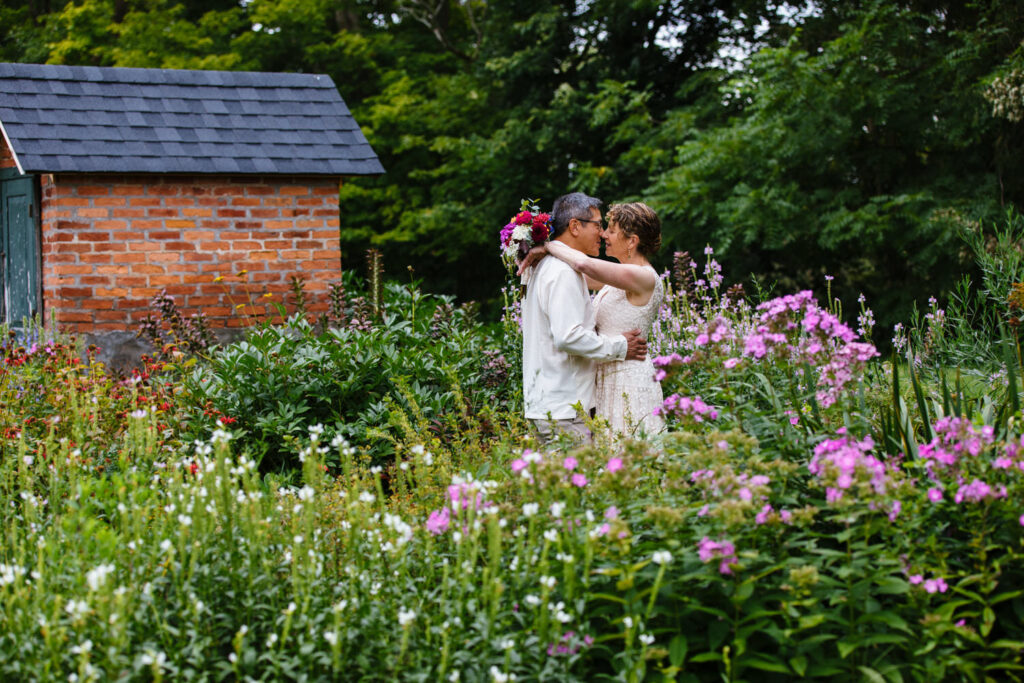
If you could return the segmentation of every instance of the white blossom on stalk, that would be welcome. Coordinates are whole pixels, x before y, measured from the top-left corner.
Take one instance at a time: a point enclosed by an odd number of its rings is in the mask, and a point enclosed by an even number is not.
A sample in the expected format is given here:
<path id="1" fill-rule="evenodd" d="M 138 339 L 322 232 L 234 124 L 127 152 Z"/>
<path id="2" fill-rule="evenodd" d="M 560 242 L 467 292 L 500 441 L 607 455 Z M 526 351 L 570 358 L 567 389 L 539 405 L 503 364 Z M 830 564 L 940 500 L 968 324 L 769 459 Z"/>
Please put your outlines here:
<path id="1" fill-rule="evenodd" d="M 670 564 L 673 558 L 670 552 L 666 550 L 654 552 L 652 556 L 652 562 L 659 565 L 665 565 Z"/>
<path id="2" fill-rule="evenodd" d="M 549 576 L 540 576 L 539 583 L 543 586 L 549 589 L 553 589 L 557 582 L 556 578 Z"/>
<path id="3" fill-rule="evenodd" d="M 72 599 L 65 606 L 65 611 L 74 619 L 80 618 L 86 616 L 89 611 L 89 605 L 84 601 L 80 601 Z"/>
<path id="4" fill-rule="evenodd" d="M 405 610 L 404 607 L 399 609 L 397 617 L 399 624 L 403 628 L 411 624 L 417 614 L 412 610 Z"/>
<path id="5" fill-rule="evenodd" d="M 561 502 L 555 502 L 551 504 L 549 509 L 551 516 L 555 518 L 560 518 L 565 508 L 565 504 Z"/>
<path id="6" fill-rule="evenodd" d="M 523 515 L 528 518 L 529 518 L 536 514 L 539 510 L 539 504 L 535 503 L 527 503 L 522 506 Z"/>
<path id="7" fill-rule="evenodd" d="M 114 572 L 115 568 L 113 564 L 101 564 L 96 567 L 88 571 L 86 575 L 86 580 L 91 591 L 96 591 L 104 584 L 108 575 Z"/>
<path id="8" fill-rule="evenodd" d="M 655 637 L 650 633 L 640 634 L 639 639 L 644 645 L 649 646 L 655 641 Z"/>

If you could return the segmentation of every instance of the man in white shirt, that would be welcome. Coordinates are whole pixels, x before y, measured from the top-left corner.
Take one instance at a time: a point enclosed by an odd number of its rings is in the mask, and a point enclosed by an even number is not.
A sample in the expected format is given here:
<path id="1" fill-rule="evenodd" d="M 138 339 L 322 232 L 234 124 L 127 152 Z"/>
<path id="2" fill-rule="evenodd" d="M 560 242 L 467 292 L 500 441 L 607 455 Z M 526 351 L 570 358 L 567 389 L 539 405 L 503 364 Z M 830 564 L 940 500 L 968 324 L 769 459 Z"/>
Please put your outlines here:
<path id="1" fill-rule="evenodd" d="M 524 393 L 525 415 L 533 424 L 544 442 L 550 441 L 559 432 L 566 432 L 583 441 L 589 440 L 591 435 L 576 408 L 591 414 L 595 404 L 595 363 L 613 360 L 643 360 L 646 355 L 646 344 L 637 329 L 611 338 L 595 333 L 595 313 L 584 277 L 558 258 L 543 258 L 537 264 L 528 284 L 522 307 Z M 554 204 L 552 214 L 552 238 L 591 256 L 597 256 L 600 251 L 602 226 L 601 201 L 578 192 L 559 197 Z"/>

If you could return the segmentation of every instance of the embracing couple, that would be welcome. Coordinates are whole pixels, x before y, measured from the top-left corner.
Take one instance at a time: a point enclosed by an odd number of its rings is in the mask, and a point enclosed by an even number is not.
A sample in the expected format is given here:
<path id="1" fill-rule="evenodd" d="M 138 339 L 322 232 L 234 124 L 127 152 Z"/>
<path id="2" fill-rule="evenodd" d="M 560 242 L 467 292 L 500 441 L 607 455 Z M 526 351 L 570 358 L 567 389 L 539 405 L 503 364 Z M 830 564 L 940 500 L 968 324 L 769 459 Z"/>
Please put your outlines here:
<path id="1" fill-rule="evenodd" d="M 664 298 L 663 282 L 648 260 L 661 245 L 661 226 L 657 214 L 642 202 L 612 205 L 604 222 L 600 200 L 579 192 L 558 197 L 553 206 L 551 241 L 530 251 L 519 272 L 533 265 L 522 306 L 524 394 L 525 414 L 545 443 L 564 431 L 582 442 L 592 439 L 583 415 L 603 417 L 615 433 L 633 436 L 662 432 L 664 423 L 654 410 L 662 404 L 661 386 L 654 379 L 654 367 L 646 355 L 646 340 Z M 603 240 L 607 254 L 619 263 L 597 259 Z M 601 289 L 592 300 L 588 289 Z"/>

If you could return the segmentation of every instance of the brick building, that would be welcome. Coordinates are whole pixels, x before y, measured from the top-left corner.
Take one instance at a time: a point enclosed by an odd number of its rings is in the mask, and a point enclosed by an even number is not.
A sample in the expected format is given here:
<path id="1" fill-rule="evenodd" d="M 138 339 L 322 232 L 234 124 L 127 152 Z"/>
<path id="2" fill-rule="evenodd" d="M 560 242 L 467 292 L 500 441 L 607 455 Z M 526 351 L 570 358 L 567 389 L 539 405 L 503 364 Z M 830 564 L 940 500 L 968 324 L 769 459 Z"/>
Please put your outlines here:
<path id="1" fill-rule="evenodd" d="M 130 362 L 144 349 L 134 337 L 140 320 L 149 315 L 151 298 L 165 288 L 186 315 L 202 310 L 214 327 L 225 329 L 242 325 L 247 316 L 259 315 L 265 307 L 235 309 L 268 293 L 280 302 L 293 276 L 301 274 L 312 294 L 341 278 L 338 189 L 343 177 L 383 173 L 382 167 L 328 76 L 312 75 L 0 64 L 0 269 L 3 285 L 2 320 L 15 324 L 35 314 L 102 346 L 105 361 Z"/>

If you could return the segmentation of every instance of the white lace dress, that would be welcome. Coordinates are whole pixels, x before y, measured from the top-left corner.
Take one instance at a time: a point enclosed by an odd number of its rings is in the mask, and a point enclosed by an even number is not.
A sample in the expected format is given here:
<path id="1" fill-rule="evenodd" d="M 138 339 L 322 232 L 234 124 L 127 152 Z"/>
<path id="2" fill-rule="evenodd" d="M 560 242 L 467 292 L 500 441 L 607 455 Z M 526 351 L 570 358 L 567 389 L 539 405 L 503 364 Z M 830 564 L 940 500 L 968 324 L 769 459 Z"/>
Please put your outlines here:
<path id="1" fill-rule="evenodd" d="M 662 405 L 663 397 L 661 386 L 654 378 L 655 370 L 649 355 L 644 361 L 613 361 L 598 364 L 596 378 L 596 414 L 608 420 L 613 432 L 633 436 L 658 433 L 665 429 L 663 418 L 653 414 L 654 409 Z M 655 288 L 648 302 L 642 306 L 636 306 L 629 302 L 625 291 L 608 285 L 602 288 L 595 297 L 597 332 L 603 335 L 618 335 L 633 329 L 640 329 L 645 339 L 649 339 L 650 331 L 664 298 L 663 284 L 653 267 L 648 266 L 656 276 Z"/>

